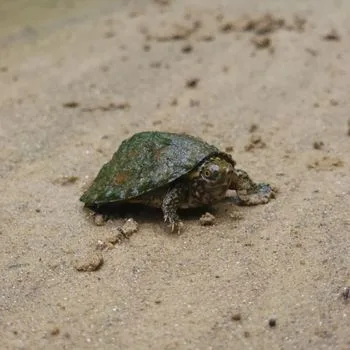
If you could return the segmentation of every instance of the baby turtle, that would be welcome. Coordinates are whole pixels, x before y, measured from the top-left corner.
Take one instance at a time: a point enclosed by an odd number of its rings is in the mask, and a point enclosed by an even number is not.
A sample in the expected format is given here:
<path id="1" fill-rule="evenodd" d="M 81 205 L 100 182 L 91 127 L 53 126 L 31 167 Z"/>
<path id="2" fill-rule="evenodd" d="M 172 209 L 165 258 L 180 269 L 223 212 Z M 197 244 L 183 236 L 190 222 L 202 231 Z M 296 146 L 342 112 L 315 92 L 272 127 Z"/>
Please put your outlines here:
<path id="1" fill-rule="evenodd" d="M 180 230 L 182 224 L 177 213 L 179 208 L 191 208 L 210 205 L 224 199 L 227 190 L 231 189 L 236 191 L 240 203 L 250 205 L 268 202 L 273 193 L 269 185 L 263 184 L 255 184 L 244 171 L 235 168 L 235 162 L 229 154 L 222 152 L 214 146 L 192 136 L 165 132 L 150 131 L 137 133 L 122 143 L 109 162 L 103 166 L 88 190 L 81 196 L 80 200 L 85 203 L 85 206 L 95 211 L 101 211 L 102 206 L 118 203 L 138 203 L 161 208 L 163 212 L 165 222 L 170 224 L 172 231 L 176 228 Z"/>

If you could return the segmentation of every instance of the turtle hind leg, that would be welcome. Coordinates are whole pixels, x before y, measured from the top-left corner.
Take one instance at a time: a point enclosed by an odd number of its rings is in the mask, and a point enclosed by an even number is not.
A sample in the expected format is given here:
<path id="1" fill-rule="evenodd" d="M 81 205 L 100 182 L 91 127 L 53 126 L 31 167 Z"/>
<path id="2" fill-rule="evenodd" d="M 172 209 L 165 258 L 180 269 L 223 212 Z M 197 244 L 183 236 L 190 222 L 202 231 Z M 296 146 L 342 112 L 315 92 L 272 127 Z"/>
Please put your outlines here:
<path id="1" fill-rule="evenodd" d="M 181 221 L 177 212 L 179 208 L 185 197 L 186 193 L 183 183 L 178 183 L 167 191 L 163 199 L 161 207 L 163 212 L 164 217 L 164 221 L 169 224 L 171 228 L 171 232 L 175 232 L 173 231 L 177 230 L 179 234 L 181 230 L 183 226 L 182 220 Z"/>
<path id="2" fill-rule="evenodd" d="M 270 199 L 275 197 L 275 193 L 269 184 L 263 183 L 254 183 L 249 176 L 245 171 L 239 169 L 235 169 L 235 175 L 234 180 L 229 188 L 235 190 L 239 199 L 239 204 L 246 205 L 255 205 L 269 203 Z"/>

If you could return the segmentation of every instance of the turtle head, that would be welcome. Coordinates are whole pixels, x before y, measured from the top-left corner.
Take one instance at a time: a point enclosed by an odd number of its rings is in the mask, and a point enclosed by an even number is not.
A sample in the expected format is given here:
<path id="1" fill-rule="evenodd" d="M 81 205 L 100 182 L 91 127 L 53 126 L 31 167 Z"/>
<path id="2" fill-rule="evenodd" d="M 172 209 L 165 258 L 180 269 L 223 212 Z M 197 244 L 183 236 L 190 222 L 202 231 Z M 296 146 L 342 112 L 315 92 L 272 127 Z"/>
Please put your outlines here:
<path id="1" fill-rule="evenodd" d="M 197 204 L 210 204 L 222 200 L 225 196 L 226 191 L 228 190 L 234 176 L 234 169 L 233 164 L 218 156 L 214 156 L 209 158 L 195 169 L 189 173 L 190 191 L 190 204 L 194 205 Z"/>

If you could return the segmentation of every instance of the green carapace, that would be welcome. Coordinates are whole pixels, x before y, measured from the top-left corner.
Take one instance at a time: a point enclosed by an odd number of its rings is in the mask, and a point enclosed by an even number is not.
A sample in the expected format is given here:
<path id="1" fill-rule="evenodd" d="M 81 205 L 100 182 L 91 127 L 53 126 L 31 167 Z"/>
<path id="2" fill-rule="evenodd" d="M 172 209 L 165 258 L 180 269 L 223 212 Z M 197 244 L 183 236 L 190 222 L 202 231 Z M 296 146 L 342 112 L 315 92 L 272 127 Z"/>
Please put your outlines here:
<path id="1" fill-rule="evenodd" d="M 244 171 L 235 168 L 235 162 L 230 155 L 207 143 L 198 138 L 184 134 L 152 131 L 138 133 L 123 142 L 110 161 L 103 166 L 88 190 L 80 198 L 87 208 L 97 211 L 103 206 L 116 203 L 138 203 L 161 208 L 163 212 L 165 222 L 169 223 L 172 229 L 180 229 L 182 224 L 178 215 L 178 208 L 191 208 L 210 205 L 223 200 L 228 190 L 236 190 L 240 203 L 249 205 L 253 204 L 266 203 L 272 195 L 272 189 L 266 184 L 255 184 Z"/>

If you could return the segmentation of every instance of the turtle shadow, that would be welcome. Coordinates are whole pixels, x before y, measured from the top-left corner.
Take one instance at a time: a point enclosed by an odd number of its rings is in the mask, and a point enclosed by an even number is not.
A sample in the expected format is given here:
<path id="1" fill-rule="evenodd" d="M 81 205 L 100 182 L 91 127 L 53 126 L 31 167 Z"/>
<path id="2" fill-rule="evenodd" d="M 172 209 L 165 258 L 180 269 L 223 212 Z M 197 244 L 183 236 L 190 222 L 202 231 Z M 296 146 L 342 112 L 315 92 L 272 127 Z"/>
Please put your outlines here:
<path id="1" fill-rule="evenodd" d="M 163 222 L 163 214 L 161 209 L 148 206 L 142 204 L 128 203 L 116 203 L 114 204 L 109 204 L 101 205 L 98 207 L 93 207 L 87 208 L 93 211 L 104 216 L 106 220 L 112 220 L 133 218 L 135 220 L 140 223 L 148 223 Z M 198 220 L 201 216 L 207 212 L 214 214 L 216 213 L 218 209 L 212 206 L 203 206 L 203 207 L 183 209 L 179 209 L 178 213 L 182 221 Z"/>

